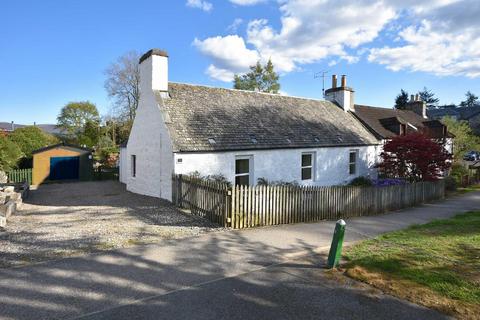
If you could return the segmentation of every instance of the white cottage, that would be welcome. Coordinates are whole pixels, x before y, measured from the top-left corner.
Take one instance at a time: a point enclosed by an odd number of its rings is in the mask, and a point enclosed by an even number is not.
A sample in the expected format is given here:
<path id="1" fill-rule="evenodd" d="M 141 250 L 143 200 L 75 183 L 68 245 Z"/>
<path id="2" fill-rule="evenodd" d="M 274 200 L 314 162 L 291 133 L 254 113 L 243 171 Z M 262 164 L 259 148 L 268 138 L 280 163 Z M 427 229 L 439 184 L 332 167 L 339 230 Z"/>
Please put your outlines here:
<path id="1" fill-rule="evenodd" d="M 332 185 L 343 184 L 358 176 L 376 176 L 374 168 L 379 140 L 353 115 L 354 103 L 353 89 L 346 87 L 346 79 L 342 77 L 342 84 L 327 91 L 327 101 L 179 83 L 168 82 L 168 56 L 166 52 L 153 48 L 140 58 L 140 100 L 136 116 L 127 146 L 122 151 L 122 181 L 126 183 L 128 191 L 171 200 L 172 173 L 187 174 L 198 171 L 201 175 L 222 175 L 232 182 L 238 184 L 255 184 L 259 178 L 275 181 L 295 181 L 303 185 Z"/>

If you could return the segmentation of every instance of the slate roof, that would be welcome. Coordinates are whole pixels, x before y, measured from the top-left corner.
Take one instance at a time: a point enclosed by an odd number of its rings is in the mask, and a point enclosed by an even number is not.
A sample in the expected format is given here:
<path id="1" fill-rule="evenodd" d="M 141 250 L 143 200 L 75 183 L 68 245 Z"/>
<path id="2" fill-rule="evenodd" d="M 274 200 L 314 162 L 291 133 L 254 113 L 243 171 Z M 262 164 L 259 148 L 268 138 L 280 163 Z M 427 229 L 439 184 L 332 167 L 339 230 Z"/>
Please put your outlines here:
<path id="1" fill-rule="evenodd" d="M 37 124 L 36 126 L 43 130 L 44 132 L 49 133 L 55 135 L 60 135 L 65 134 L 65 130 L 61 128 L 54 124 Z"/>
<path id="2" fill-rule="evenodd" d="M 339 107 L 331 102 L 247 91 L 174 83 L 169 83 L 169 98 L 162 98 L 161 93 L 156 91 L 157 101 L 163 111 L 172 140 L 175 152 L 266 149 L 315 147 L 358 146 L 378 144 L 378 140 L 351 114 L 345 112 Z"/>
<path id="3" fill-rule="evenodd" d="M 36 126 L 43 130 L 45 132 L 50 134 L 59 135 L 63 134 L 63 130 L 57 127 L 57 125 L 53 124 L 36 124 Z M 12 126 L 11 122 L 0 122 L 0 130 L 9 131 L 11 131 L 12 127 Z M 27 125 L 14 123 L 14 129 L 23 128 L 29 126 Z"/>
<path id="4" fill-rule="evenodd" d="M 480 114 L 480 106 L 473 107 L 452 107 L 437 109 L 428 109 L 427 112 L 428 117 L 435 119 L 441 119 L 446 116 L 450 116 L 455 117 L 459 120 L 468 120 L 473 117 Z"/>
<path id="5" fill-rule="evenodd" d="M 9 131 L 11 131 L 12 127 L 12 126 L 11 122 L 0 122 L 0 130 Z M 25 127 L 25 125 L 15 124 L 14 123 L 14 128 L 20 128 Z"/>
<path id="6" fill-rule="evenodd" d="M 411 124 L 419 130 L 423 130 L 425 128 L 433 128 L 443 125 L 437 121 L 433 121 L 426 119 L 414 112 L 409 110 L 402 110 L 385 108 L 360 105 L 355 105 L 355 114 L 358 118 L 361 121 L 374 133 L 377 138 L 384 139 L 392 138 L 398 135 L 398 132 L 396 132 L 392 129 L 396 123 L 400 124 Z"/>

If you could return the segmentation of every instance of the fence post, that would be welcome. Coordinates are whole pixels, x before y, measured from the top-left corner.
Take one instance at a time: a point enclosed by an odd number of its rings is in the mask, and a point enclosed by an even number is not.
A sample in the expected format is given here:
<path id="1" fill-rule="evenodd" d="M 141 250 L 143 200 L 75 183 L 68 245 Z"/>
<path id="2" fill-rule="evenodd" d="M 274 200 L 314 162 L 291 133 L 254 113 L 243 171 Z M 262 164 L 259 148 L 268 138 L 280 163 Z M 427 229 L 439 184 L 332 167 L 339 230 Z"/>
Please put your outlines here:
<path id="1" fill-rule="evenodd" d="M 232 206 L 231 204 L 232 200 L 232 190 L 231 190 L 227 188 L 226 191 L 224 214 L 225 227 L 233 227 L 233 220 L 231 212 Z"/>

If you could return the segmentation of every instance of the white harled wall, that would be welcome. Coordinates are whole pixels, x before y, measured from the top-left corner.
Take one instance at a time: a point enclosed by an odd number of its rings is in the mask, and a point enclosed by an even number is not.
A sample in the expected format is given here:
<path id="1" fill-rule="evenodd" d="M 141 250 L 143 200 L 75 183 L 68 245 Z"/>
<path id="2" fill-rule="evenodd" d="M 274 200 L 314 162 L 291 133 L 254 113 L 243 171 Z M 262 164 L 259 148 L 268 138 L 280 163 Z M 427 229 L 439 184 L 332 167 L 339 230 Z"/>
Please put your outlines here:
<path id="1" fill-rule="evenodd" d="M 152 55 L 140 64 L 140 73 L 141 77 L 140 90 L 140 99 L 134 122 L 127 146 L 127 153 L 128 173 L 125 179 L 127 186 L 127 190 L 132 192 L 150 196 L 159 197 L 167 199 L 171 199 L 171 176 L 173 172 L 173 155 L 171 142 L 161 110 L 161 106 L 158 105 L 152 88 L 161 89 L 162 85 L 158 83 L 155 79 L 162 79 L 166 77 L 159 75 L 167 72 L 167 70 L 163 70 L 167 65 L 166 57 Z M 132 177 L 131 158 L 132 155 L 136 155 L 136 176 Z"/>
<path id="2" fill-rule="evenodd" d="M 256 183 L 258 178 L 265 178 L 270 181 L 281 181 L 289 182 L 296 181 L 301 184 L 323 186 L 344 184 L 359 176 L 365 176 L 376 177 L 376 171 L 374 167 L 377 155 L 376 146 L 365 146 L 361 147 L 337 147 L 306 149 L 287 149 L 228 152 L 202 153 L 175 153 L 175 174 L 188 174 L 197 171 L 202 175 L 222 174 L 230 181 L 234 182 L 235 174 L 235 161 L 236 157 L 251 156 L 253 160 L 253 176 L 250 180 Z M 311 181 L 301 181 L 301 155 L 305 152 L 315 152 L 314 174 L 315 178 Z M 358 150 L 357 174 L 349 175 L 349 150 Z"/>
<path id="3" fill-rule="evenodd" d="M 129 170 L 128 158 L 127 149 L 122 147 L 120 148 L 119 157 L 119 181 L 122 183 L 126 184 L 128 182 L 127 181 Z"/>

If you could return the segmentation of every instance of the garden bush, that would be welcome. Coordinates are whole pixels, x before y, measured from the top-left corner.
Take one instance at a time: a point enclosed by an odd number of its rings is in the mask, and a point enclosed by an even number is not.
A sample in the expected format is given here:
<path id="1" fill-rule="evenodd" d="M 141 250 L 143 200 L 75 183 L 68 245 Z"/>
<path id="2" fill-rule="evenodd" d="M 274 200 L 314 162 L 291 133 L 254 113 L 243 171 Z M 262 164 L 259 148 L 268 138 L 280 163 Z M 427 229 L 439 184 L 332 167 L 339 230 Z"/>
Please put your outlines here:
<path id="1" fill-rule="evenodd" d="M 260 186 L 299 186 L 299 185 L 296 181 L 288 182 L 280 180 L 278 181 L 270 181 L 267 179 L 262 177 L 257 179 L 257 185 Z"/>
<path id="2" fill-rule="evenodd" d="M 457 187 L 457 183 L 456 179 L 452 176 L 449 176 L 444 179 L 445 183 L 445 190 L 448 191 L 456 191 Z"/>
<path id="3" fill-rule="evenodd" d="M 189 178 L 196 179 L 206 181 L 210 181 L 214 182 L 223 183 L 229 186 L 230 188 L 232 186 L 231 182 L 223 175 L 221 174 L 217 174 L 202 176 L 200 172 L 198 171 L 193 171 L 188 174 Z"/>
<path id="4" fill-rule="evenodd" d="M 368 187 L 373 185 L 373 184 L 372 180 L 367 177 L 365 177 L 361 176 L 361 177 L 354 178 L 349 184 L 351 186 L 357 186 Z"/>
<path id="5" fill-rule="evenodd" d="M 453 177 L 458 185 L 462 183 L 462 177 L 469 175 L 467 167 L 466 169 L 462 164 L 456 163 L 454 165 L 453 163 L 450 173 L 450 177 Z"/>

